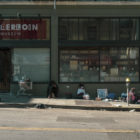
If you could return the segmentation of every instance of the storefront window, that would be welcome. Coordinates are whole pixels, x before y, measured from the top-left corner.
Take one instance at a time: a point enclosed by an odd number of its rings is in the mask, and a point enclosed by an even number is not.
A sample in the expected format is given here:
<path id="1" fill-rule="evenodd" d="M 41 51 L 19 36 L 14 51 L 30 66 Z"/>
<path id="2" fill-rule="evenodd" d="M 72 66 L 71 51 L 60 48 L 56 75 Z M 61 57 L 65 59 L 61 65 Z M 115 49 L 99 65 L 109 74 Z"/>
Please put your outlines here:
<path id="1" fill-rule="evenodd" d="M 98 31 L 98 27 L 97 20 L 92 18 L 87 18 L 83 19 L 81 17 L 79 20 L 79 40 L 97 40 L 98 36 L 97 31 Z"/>
<path id="2" fill-rule="evenodd" d="M 139 19 L 137 18 L 60 18 L 59 21 L 59 40 L 138 40 L 139 38 Z"/>
<path id="3" fill-rule="evenodd" d="M 94 49 L 90 50 L 61 50 L 60 53 L 60 82 L 98 82 L 99 80 L 99 51 L 97 49 Z"/>
<path id="4" fill-rule="evenodd" d="M 77 49 L 71 50 L 67 49 L 63 50 L 60 51 L 60 82 L 125 82 L 126 77 L 130 78 L 132 82 L 136 82 L 139 81 L 139 48 L 134 47 L 124 48 L 125 47 L 117 48 L 109 48 L 105 47 L 107 48 L 88 49 L 84 50 L 85 49 L 75 50 Z"/>
<path id="5" fill-rule="evenodd" d="M 42 48 L 32 48 L 34 49 L 28 48 L 29 49 L 23 48 L 15 48 L 13 51 L 12 57 L 13 71 L 13 81 L 19 81 L 22 77 L 23 76 L 32 80 L 30 81 L 37 82 L 45 82 L 49 81 L 50 77 L 50 49 Z"/>
<path id="6" fill-rule="evenodd" d="M 100 55 L 100 78 L 101 82 L 113 82 L 111 81 L 120 82 L 125 81 L 126 77 L 129 77 L 133 83 L 134 82 L 139 81 L 139 49 L 134 47 L 135 48 L 113 48 L 105 49 L 107 48 L 102 48 Z"/>
<path id="7" fill-rule="evenodd" d="M 118 38 L 121 40 L 130 40 L 130 28 L 132 27 L 132 23 L 131 22 L 129 19 L 120 19 L 119 28 L 120 29 L 119 32 L 120 37 Z"/>
<path id="8" fill-rule="evenodd" d="M 59 28 L 61 31 L 59 33 L 59 39 L 62 40 L 78 40 L 78 19 L 76 18 L 63 18 L 65 19 L 61 19 L 60 22 Z"/>
<path id="9" fill-rule="evenodd" d="M 69 28 L 68 33 L 68 40 L 78 40 L 78 19 L 76 18 L 72 18 L 74 19 L 69 19 L 68 22 L 68 28 L 69 26 L 68 30 Z"/>
<path id="10" fill-rule="evenodd" d="M 99 30 L 100 34 L 100 40 L 110 40 L 109 35 L 110 31 L 111 33 L 110 28 L 110 20 L 108 19 L 101 19 L 99 20 L 100 26 L 100 32 Z"/>
<path id="11" fill-rule="evenodd" d="M 63 19 L 59 20 L 59 28 L 61 31 L 59 33 L 59 40 L 68 40 L 68 27 L 67 18 L 61 18 Z"/>
<path id="12" fill-rule="evenodd" d="M 139 20 L 137 19 L 131 19 L 132 25 L 130 29 L 130 36 L 131 40 L 138 40 L 139 38 L 138 39 L 139 35 Z"/>

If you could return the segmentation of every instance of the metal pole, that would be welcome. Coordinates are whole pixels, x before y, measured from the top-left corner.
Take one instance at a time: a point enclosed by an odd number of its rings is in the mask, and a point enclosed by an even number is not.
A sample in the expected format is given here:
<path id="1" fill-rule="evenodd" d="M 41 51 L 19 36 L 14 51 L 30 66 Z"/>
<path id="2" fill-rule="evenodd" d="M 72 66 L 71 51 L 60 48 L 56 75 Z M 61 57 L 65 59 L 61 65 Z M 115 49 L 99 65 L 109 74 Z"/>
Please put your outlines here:
<path id="1" fill-rule="evenodd" d="M 126 83 L 127 91 L 127 104 L 129 107 L 129 83 Z"/>
<path id="2" fill-rule="evenodd" d="M 54 0 L 54 9 L 56 9 L 56 0 Z"/>
<path id="3" fill-rule="evenodd" d="M 128 78 L 126 78 L 126 82 L 127 94 L 127 104 L 129 107 L 129 89 L 130 79 Z"/>

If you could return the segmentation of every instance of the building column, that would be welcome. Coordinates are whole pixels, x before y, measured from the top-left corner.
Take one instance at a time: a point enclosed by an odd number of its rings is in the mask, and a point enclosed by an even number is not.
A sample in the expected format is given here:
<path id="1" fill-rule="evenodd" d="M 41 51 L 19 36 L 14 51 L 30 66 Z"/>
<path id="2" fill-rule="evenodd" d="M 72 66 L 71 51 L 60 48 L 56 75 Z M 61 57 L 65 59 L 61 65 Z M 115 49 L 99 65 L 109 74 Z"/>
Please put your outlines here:
<path id="1" fill-rule="evenodd" d="M 58 17 L 56 13 L 56 12 L 55 8 L 54 11 L 51 17 L 51 80 L 53 80 L 57 82 L 58 82 L 58 61 L 59 63 L 58 56 Z"/>

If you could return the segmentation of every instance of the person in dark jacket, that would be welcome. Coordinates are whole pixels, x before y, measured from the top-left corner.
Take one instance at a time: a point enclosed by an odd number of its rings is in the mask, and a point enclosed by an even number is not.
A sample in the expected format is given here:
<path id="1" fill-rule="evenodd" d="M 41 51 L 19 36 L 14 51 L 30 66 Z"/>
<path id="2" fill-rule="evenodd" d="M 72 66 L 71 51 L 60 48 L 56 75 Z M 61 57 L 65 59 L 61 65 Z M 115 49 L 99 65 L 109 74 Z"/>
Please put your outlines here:
<path id="1" fill-rule="evenodd" d="M 58 97 L 58 87 L 55 81 L 51 80 L 53 81 L 50 81 L 48 86 L 47 93 L 47 97 L 50 98 L 54 98 Z"/>

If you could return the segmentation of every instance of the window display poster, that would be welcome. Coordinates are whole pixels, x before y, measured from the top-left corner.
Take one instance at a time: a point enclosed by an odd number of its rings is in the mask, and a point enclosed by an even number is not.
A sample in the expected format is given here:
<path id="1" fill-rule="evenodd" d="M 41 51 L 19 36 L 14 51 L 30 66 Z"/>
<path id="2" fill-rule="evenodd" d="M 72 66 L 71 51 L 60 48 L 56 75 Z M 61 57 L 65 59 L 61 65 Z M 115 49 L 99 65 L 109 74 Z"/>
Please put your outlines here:
<path id="1" fill-rule="evenodd" d="M 71 60 L 70 63 L 70 69 L 73 70 L 77 70 L 78 68 L 78 61 L 74 60 Z"/>

